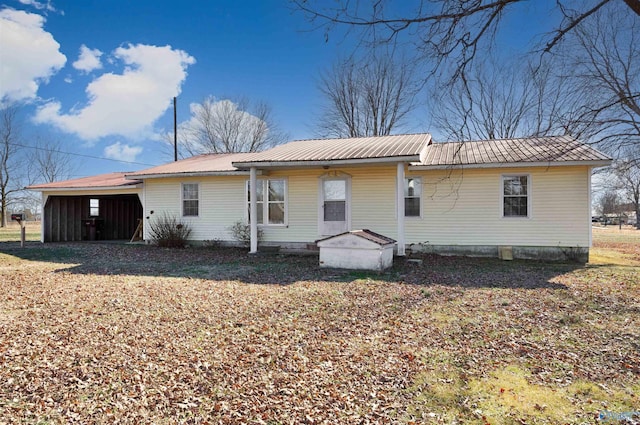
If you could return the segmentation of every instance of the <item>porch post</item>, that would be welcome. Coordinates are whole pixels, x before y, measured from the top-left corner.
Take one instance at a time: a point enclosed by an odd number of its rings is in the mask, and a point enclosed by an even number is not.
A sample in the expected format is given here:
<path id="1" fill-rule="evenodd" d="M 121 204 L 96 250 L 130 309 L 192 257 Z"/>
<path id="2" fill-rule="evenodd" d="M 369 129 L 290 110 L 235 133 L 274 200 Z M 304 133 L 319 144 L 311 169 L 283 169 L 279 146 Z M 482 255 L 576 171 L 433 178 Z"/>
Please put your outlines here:
<path id="1" fill-rule="evenodd" d="M 397 191 L 396 189 L 397 199 L 396 203 L 397 207 L 397 256 L 405 256 L 405 222 L 404 199 L 404 182 L 405 178 L 404 167 L 404 163 L 397 163 Z"/>
<path id="2" fill-rule="evenodd" d="M 256 192 L 257 186 L 257 172 L 256 167 L 250 167 L 250 215 L 249 219 L 250 229 L 250 249 L 249 253 L 257 253 L 258 245 L 257 213 L 257 196 Z"/>
<path id="3" fill-rule="evenodd" d="M 45 195 L 44 192 L 41 192 L 41 243 L 45 243 L 45 209 L 46 203 L 48 199 L 48 195 Z"/>

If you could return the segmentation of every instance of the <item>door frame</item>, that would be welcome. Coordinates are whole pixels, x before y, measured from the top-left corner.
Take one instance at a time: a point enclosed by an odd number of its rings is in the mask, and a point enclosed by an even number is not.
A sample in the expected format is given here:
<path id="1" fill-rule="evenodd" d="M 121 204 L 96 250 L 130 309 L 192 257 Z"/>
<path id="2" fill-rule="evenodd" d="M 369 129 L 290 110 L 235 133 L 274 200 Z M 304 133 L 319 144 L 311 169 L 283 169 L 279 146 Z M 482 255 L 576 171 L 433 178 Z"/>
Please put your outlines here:
<path id="1" fill-rule="evenodd" d="M 331 171 L 319 176 L 318 181 L 318 223 L 317 232 L 320 237 L 329 236 L 333 236 L 330 234 L 325 234 L 324 229 L 324 187 L 323 185 L 325 181 L 336 180 L 345 180 L 345 231 L 351 230 L 351 202 L 352 198 L 351 187 L 351 175 L 338 171 Z"/>

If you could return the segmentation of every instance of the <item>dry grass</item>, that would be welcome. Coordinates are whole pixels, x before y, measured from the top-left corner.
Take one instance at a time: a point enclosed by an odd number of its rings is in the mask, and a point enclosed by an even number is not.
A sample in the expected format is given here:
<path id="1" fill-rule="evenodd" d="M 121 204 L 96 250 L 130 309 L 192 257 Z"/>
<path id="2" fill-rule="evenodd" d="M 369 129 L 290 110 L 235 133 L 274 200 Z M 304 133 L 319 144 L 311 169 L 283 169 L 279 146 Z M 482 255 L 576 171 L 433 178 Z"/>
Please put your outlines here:
<path id="1" fill-rule="evenodd" d="M 614 264 L 640 267 L 640 231 L 629 226 L 626 226 L 620 229 L 616 226 L 610 226 L 606 227 L 593 227 L 593 246 L 590 253 L 590 264 Z"/>
<path id="2" fill-rule="evenodd" d="M 379 274 L 318 269 L 315 257 L 248 257 L 243 251 L 202 249 L 168 250 L 145 246 L 82 244 L 30 245 L 23 250 L 9 244 L 0 247 L 0 423 L 462 423 L 466 424 L 593 423 L 600 412 L 631 412 L 640 407 L 640 268 L 627 265 L 573 265 L 426 256 L 422 265 L 399 262 L 389 273 Z M 596 237 L 596 246 L 636 259 L 636 244 L 625 240 L 601 242 Z"/>
<path id="3" fill-rule="evenodd" d="M 0 227 L 0 242 L 20 242 L 20 225 L 15 222 L 9 222 L 5 228 Z M 40 241 L 41 227 L 40 222 L 26 222 L 26 231 L 25 236 L 27 241 Z"/>

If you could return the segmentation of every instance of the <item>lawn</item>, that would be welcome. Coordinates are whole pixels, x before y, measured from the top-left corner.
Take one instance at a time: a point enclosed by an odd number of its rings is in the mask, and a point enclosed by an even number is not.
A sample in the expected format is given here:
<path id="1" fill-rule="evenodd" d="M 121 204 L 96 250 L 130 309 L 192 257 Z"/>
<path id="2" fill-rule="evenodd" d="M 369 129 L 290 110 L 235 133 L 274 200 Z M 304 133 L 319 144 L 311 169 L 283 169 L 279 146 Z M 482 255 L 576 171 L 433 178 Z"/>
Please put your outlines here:
<path id="1" fill-rule="evenodd" d="M 15 222 L 9 222 L 6 227 L 0 227 L 0 242 L 20 241 L 20 225 Z M 40 241 L 41 227 L 40 222 L 26 222 L 26 226 L 25 237 L 26 241 Z"/>
<path id="2" fill-rule="evenodd" d="M 619 418 L 640 410 L 640 233 L 594 233 L 597 261 L 586 266 L 486 259 L 424 256 L 421 263 L 398 261 L 392 270 L 383 274 L 319 269 L 314 256 L 249 256 L 241 250 L 202 248 L 171 250 L 141 245 L 65 244 L 29 244 L 22 250 L 14 243 L 0 244 L 0 423 L 178 423 L 333 424 L 370 423 L 549 424 L 620 423 Z"/>

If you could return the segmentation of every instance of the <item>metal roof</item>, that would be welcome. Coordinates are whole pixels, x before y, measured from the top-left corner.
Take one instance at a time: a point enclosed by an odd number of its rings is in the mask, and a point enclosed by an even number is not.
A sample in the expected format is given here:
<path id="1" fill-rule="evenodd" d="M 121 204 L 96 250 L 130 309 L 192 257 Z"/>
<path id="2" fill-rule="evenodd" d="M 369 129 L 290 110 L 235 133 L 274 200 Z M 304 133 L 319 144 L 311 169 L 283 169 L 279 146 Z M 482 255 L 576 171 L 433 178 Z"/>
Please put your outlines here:
<path id="1" fill-rule="evenodd" d="M 316 243 L 328 240 L 346 235 L 353 235 L 359 237 L 377 244 L 383 246 L 393 244 L 397 242 L 396 240 L 372 231 L 368 229 L 363 229 L 359 230 L 354 230 L 345 232 L 335 235 L 330 236 L 316 241 Z"/>
<path id="2" fill-rule="evenodd" d="M 99 175 L 56 182 L 32 185 L 28 186 L 27 189 L 36 190 L 74 189 L 93 189 L 98 188 L 102 189 L 107 188 L 125 188 L 142 183 L 140 180 L 135 180 L 125 179 L 125 172 L 113 172 Z"/>
<path id="3" fill-rule="evenodd" d="M 287 166 L 331 162 L 371 162 L 404 160 L 409 161 L 417 161 L 422 159 L 421 155 L 431 139 L 431 134 L 424 133 L 422 134 L 413 134 L 386 136 L 351 138 L 329 139 L 314 139 L 297 141 L 278 146 L 263 152 L 249 154 L 241 159 L 236 160 L 232 163 L 241 169 L 251 166 Z"/>
<path id="4" fill-rule="evenodd" d="M 611 158 L 591 147 L 581 143 L 570 136 L 553 136 L 549 137 L 540 137 L 462 142 L 434 143 L 429 145 L 424 158 L 421 162 L 412 164 L 413 167 L 435 168 L 446 166 L 481 166 L 510 165 L 515 163 L 547 165 L 554 163 L 559 165 L 573 163 L 593 163 L 601 165 L 606 165 L 611 162 Z"/>
<path id="5" fill-rule="evenodd" d="M 168 175 L 195 175 L 228 174 L 240 171 L 231 162 L 238 161 L 251 154 L 243 153 L 234 153 L 232 154 L 204 154 L 154 167 L 131 173 L 127 173 L 127 178 L 142 178 L 165 177 Z"/>

